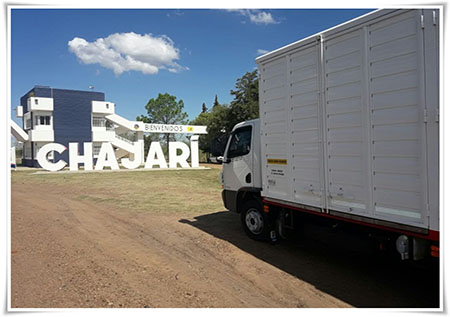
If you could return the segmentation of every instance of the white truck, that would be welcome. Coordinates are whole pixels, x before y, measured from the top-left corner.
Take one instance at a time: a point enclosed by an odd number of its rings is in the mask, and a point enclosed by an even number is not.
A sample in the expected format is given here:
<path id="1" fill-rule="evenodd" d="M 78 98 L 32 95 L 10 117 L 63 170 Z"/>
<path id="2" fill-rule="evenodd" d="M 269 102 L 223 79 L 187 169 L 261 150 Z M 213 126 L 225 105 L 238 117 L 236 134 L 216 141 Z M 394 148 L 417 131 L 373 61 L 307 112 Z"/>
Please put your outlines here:
<path id="1" fill-rule="evenodd" d="M 402 259 L 419 259 L 429 256 L 439 257 L 440 222 L 439 213 L 439 9 L 390 9 L 378 10 L 281 48 L 257 58 L 259 74 L 259 119 L 240 123 L 235 126 L 226 147 L 221 175 L 223 201 L 226 208 L 241 214 L 241 221 L 245 231 L 251 238 L 262 240 L 284 237 L 288 229 L 293 229 L 296 217 L 302 221 L 308 218 L 325 219 L 329 222 L 354 226 L 380 241 L 380 246 L 386 245 L 399 252 Z"/>

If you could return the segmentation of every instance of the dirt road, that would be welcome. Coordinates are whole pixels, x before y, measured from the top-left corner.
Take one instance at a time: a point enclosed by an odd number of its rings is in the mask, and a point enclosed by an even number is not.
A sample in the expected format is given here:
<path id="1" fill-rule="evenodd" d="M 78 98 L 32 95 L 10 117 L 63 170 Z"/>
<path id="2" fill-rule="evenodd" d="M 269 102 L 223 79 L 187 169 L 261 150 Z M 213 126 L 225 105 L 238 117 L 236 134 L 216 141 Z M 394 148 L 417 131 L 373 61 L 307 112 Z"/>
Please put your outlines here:
<path id="1" fill-rule="evenodd" d="M 11 243 L 11 289 L 12 307 L 251 307 L 429 307 L 438 305 L 436 280 L 415 269 L 374 261 L 366 256 L 329 247 L 309 241 L 273 245 L 252 241 L 246 237 L 240 227 L 238 215 L 220 210 L 198 210 L 194 216 L 175 213 L 156 213 L 137 211 L 77 199 L 77 188 L 72 185 L 63 185 L 56 188 L 43 185 L 38 187 L 26 184 L 12 184 Z"/>

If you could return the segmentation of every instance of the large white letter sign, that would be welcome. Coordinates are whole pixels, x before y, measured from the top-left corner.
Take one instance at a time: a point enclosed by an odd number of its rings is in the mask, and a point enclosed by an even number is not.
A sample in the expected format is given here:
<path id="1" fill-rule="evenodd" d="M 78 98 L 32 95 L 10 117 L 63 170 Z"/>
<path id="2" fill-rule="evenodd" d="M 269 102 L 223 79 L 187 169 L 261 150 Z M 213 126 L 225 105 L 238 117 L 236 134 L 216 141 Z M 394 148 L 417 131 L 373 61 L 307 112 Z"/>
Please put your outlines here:
<path id="1" fill-rule="evenodd" d="M 146 162 L 145 164 L 145 168 L 153 168 L 154 165 L 159 165 L 161 169 L 162 168 L 167 168 L 167 164 L 160 144 L 159 142 L 152 142 L 149 149 Z M 156 159 L 155 157 L 156 154 Z"/>
<path id="2" fill-rule="evenodd" d="M 169 145 L 169 167 L 172 168 L 177 168 L 177 164 L 180 164 L 182 168 L 189 168 L 189 163 L 188 165 L 187 159 L 189 158 L 190 152 L 189 146 L 182 142 L 170 142 Z M 178 157 L 177 155 L 177 150 L 180 149 L 181 153 Z"/>
<path id="3" fill-rule="evenodd" d="M 198 140 L 199 136 L 197 135 L 193 135 L 190 140 L 191 142 L 191 167 L 194 168 L 198 168 L 199 166 L 199 155 Z"/>
<path id="4" fill-rule="evenodd" d="M 119 170 L 119 168 L 112 144 L 108 142 L 104 142 L 106 143 L 102 143 L 95 167 L 95 170 L 103 170 L 104 167 L 107 166 L 111 167 L 112 170 Z"/>
<path id="5" fill-rule="evenodd" d="M 57 171 L 63 169 L 66 165 L 67 163 L 63 160 L 59 160 L 58 162 L 54 163 L 49 162 L 47 158 L 47 154 L 51 151 L 54 151 L 60 154 L 64 152 L 67 148 L 64 146 L 60 144 L 56 143 L 50 143 L 41 147 L 37 154 L 37 160 L 40 166 L 45 169 L 51 171 Z"/>
<path id="6" fill-rule="evenodd" d="M 69 157 L 70 161 L 69 163 L 70 171 L 77 171 L 78 169 L 78 164 L 80 163 L 84 163 L 84 170 L 89 171 L 93 169 L 92 143 L 90 142 L 85 142 L 83 147 L 84 151 L 84 155 L 79 155 L 78 150 L 78 143 L 69 143 Z"/>
<path id="7" fill-rule="evenodd" d="M 122 164 L 125 168 L 130 169 L 134 169 L 140 166 L 141 162 L 142 162 L 141 145 L 139 142 L 135 142 L 134 146 L 134 150 L 133 153 L 130 153 L 130 156 L 134 156 L 134 159 L 132 160 L 128 158 L 122 158 L 121 161 Z"/>

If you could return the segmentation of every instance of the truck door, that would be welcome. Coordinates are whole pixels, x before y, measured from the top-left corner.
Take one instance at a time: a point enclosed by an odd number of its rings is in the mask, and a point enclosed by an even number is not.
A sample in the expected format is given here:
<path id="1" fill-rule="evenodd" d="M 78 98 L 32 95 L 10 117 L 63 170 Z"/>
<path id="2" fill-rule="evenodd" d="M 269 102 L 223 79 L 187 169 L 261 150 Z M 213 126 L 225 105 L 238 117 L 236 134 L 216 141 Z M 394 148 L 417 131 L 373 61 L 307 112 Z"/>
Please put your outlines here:
<path id="1" fill-rule="evenodd" d="M 229 139 L 224 156 L 223 168 L 223 181 L 225 190 L 236 191 L 243 187 L 253 187 L 253 182 L 252 135 L 253 125 L 247 125 L 235 129 L 232 133 Z"/>

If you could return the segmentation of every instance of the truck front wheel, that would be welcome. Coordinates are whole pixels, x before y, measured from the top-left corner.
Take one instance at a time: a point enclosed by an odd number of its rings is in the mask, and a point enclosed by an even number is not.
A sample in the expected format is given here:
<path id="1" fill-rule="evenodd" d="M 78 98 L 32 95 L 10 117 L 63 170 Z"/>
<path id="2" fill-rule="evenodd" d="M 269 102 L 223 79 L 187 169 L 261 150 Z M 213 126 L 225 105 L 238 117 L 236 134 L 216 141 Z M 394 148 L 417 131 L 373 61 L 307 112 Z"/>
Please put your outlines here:
<path id="1" fill-rule="evenodd" d="M 241 222 L 245 232 L 249 237 L 255 240 L 262 241 L 271 240 L 275 240 L 275 236 L 271 237 L 271 233 L 272 229 L 271 222 L 268 215 L 262 211 L 262 205 L 254 199 L 245 203 L 242 209 L 241 214 Z"/>

